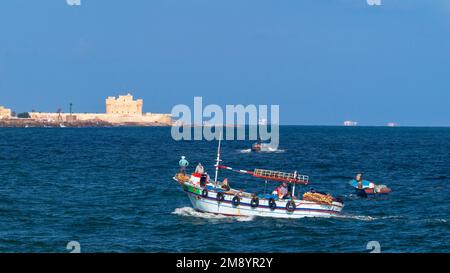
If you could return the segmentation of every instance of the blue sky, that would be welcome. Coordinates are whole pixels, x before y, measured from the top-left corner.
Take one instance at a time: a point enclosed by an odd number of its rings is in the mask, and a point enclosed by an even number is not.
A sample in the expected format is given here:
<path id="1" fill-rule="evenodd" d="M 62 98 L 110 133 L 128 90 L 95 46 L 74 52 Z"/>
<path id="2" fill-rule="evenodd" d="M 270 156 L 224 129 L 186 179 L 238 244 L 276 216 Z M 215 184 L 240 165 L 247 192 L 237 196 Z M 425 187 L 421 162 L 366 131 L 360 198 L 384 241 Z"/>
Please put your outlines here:
<path id="1" fill-rule="evenodd" d="M 405 125 L 450 126 L 450 0 L 382 0 L 382 6 L 368 6 L 365 0 L 214 0 L 81 0 L 81 6 L 74 7 L 66 5 L 66 0 L 7 0 L 0 2 L 0 103 L 18 112 L 34 110 L 54 112 L 59 107 L 68 112 L 68 103 L 73 102 L 75 112 L 104 112 L 104 98 L 110 95 L 119 95 L 131 90 L 135 96 L 144 99 L 144 110 L 148 112 L 169 112 L 175 104 L 193 104 L 193 96 L 203 96 L 204 103 L 227 104 L 279 104 L 281 124 L 341 124 L 343 120 L 351 119 L 367 125 L 380 125 L 391 121 Z"/>

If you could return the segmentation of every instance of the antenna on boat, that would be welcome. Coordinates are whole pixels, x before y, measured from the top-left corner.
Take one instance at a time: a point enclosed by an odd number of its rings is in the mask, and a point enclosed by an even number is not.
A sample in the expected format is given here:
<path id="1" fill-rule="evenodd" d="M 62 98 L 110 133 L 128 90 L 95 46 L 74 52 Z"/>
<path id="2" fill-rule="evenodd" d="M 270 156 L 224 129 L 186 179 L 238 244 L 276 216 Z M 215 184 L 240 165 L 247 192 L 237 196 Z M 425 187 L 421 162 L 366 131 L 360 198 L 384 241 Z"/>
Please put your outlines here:
<path id="1" fill-rule="evenodd" d="M 221 149 L 220 151 L 221 146 L 222 132 L 221 132 L 218 145 L 216 161 L 215 168 L 215 177 L 214 181 L 215 183 L 215 187 L 217 187 L 217 182 L 219 166 L 221 159 L 220 161 L 220 157 Z"/>

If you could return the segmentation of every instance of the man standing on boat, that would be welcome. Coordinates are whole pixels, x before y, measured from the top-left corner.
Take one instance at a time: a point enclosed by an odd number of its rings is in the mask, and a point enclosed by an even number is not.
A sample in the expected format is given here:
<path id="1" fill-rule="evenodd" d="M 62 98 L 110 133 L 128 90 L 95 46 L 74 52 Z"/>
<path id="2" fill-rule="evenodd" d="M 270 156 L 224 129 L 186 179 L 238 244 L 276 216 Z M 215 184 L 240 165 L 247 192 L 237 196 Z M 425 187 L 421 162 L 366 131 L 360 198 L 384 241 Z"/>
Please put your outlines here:
<path id="1" fill-rule="evenodd" d="M 229 191 L 231 189 L 229 185 L 228 179 L 226 177 L 223 181 L 221 186 L 222 190 Z"/>
<path id="2" fill-rule="evenodd" d="M 195 169 L 195 173 L 203 174 L 205 173 L 204 168 L 200 162 L 196 167 Z"/>
<path id="3" fill-rule="evenodd" d="M 180 173 L 186 174 L 184 173 L 186 173 L 186 169 L 189 164 L 189 163 L 185 158 L 185 156 L 181 156 L 181 158 L 179 162 L 180 169 Z"/>
<path id="4" fill-rule="evenodd" d="M 363 184 L 362 173 L 358 173 L 355 178 L 355 179 L 357 182 L 358 189 L 362 189 L 363 188 Z"/>
<path id="5" fill-rule="evenodd" d="M 288 194 L 287 184 L 288 183 L 284 182 L 278 187 L 277 188 L 274 192 L 278 197 L 278 199 L 284 199 Z"/>

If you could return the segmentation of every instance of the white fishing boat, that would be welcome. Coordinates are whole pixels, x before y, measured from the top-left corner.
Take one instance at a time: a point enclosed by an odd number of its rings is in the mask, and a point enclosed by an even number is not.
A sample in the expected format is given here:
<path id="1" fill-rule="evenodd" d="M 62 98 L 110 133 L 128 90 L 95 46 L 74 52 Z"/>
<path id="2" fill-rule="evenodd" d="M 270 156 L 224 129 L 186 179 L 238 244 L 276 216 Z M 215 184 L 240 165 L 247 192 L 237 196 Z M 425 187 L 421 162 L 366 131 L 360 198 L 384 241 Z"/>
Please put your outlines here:
<path id="1" fill-rule="evenodd" d="M 331 217 L 341 213 L 343 207 L 343 201 L 338 198 L 333 198 L 331 195 L 314 191 L 306 192 L 301 196 L 296 194 L 296 186 L 301 185 L 307 185 L 309 182 L 309 177 L 296 172 L 290 173 L 259 169 L 255 169 L 254 171 L 238 170 L 220 164 L 220 140 L 215 167 L 215 179 L 208 181 L 206 174 L 195 173 L 188 175 L 179 172 L 174 178 L 187 194 L 192 204 L 193 208 L 197 211 L 231 216 L 253 216 L 281 218 L 324 217 Z M 291 191 L 288 195 L 280 196 L 279 194 L 271 193 L 257 194 L 231 188 L 222 181 L 218 181 L 219 170 L 227 170 L 249 175 L 266 181 L 270 180 L 290 184 Z"/>

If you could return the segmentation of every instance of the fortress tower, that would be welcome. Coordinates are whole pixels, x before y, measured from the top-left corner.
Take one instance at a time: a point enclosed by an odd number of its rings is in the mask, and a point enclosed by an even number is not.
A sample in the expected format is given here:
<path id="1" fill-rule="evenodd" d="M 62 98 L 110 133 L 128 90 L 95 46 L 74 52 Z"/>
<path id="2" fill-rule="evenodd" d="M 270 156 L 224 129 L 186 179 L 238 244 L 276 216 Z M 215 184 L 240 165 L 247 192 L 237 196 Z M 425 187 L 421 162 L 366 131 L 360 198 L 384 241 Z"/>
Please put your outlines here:
<path id="1" fill-rule="evenodd" d="M 133 96 L 129 93 L 126 95 L 122 95 L 117 98 L 113 97 L 108 97 L 106 100 L 106 114 L 123 115 L 142 115 L 143 113 L 142 108 L 143 110 L 143 100 L 141 99 L 133 100 Z"/>
<path id="2" fill-rule="evenodd" d="M 11 118 L 12 114 L 12 113 L 11 109 L 8 109 L 2 106 L 0 106 L 0 119 L 6 118 L 4 119 Z"/>
<path id="3" fill-rule="evenodd" d="M 69 122 L 96 121 L 103 121 L 117 125 L 128 125 L 132 124 L 142 126 L 164 125 L 168 126 L 172 125 L 172 119 L 171 114 L 153 113 L 143 113 L 143 99 L 138 99 L 134 100 L 132 94 L 128 94 L 117 97 L 110 96 L 105 100 L 106 108 L 106 113 L 62 113 L 64 112 L 54 113 L 29 112 L 30 117 L 36 120 L 52 122 L 71 121 Z"/>

